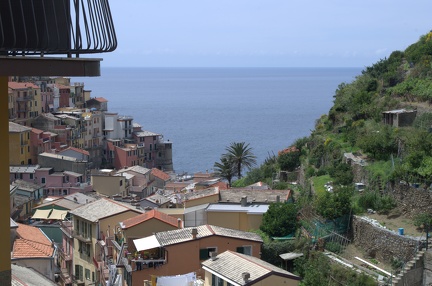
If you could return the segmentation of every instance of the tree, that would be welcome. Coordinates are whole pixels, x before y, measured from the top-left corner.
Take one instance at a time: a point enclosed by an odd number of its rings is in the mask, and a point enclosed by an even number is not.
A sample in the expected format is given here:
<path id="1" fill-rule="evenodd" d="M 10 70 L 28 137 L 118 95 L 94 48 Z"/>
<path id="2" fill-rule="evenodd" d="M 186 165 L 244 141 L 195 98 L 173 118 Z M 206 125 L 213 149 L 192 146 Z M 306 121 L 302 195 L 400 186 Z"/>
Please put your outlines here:
<path id="1" fill-rule="evenodd" d="M 272 237 L 276 237 L 285 236 L 291 234 L 295 232 L 297 227 L 297 206 L 292 203 L 271 203 L 267 211 L 263 216 L 262 223 L 260 229 L 267 234 Z"/>
<path id="2" fill-rule="evenodd" d="M 245 168 L 250 169 L 256 165 L 256 156 L 252 153 L 252 149 L 249 145 L 244 142 L 233 142 L 230 146 L 226 148 L 227 153 L 223 155 L 228 161 L 228 162 L 232 163 L 237 173 L 237 177 L 240 178 L 242 177 L 242 170 Z"/>
<path id="3" fill-rule="evenodd" d="M 233 168 L 233 164 L 228 159 L 228 158 L 222 156 L 220 160 L 220 162 L 215 162 L 214 165 L 215 174 L 228 181 L 229 186 L 231 186 L 231 183 L 232 179 L 235 175 L 235 169 Z"/>

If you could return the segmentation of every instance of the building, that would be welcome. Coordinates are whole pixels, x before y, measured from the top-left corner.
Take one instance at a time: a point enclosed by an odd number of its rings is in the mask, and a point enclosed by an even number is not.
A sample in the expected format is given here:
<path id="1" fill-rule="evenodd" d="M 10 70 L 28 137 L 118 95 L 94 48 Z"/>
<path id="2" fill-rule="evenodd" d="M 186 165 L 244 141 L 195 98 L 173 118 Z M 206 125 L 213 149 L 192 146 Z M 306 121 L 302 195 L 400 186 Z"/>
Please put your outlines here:
<path id="1" fill-rule="evenodd" d="M 35 128 L 32 128 L 30 138 L 30 145 L 31 161 L 33 164 L 37 164 L 38 160 L 38 154 L 43 153 L 45 152 L 50 153 L 54 151 L 54 144 L 52 144 L 55 140 L 55 136 L 56 138 L 57 134 L 47 131 L 40 130 Z"/>
<path id="2" fill-rule="evenodd" d="M 394 110 L 382 112 L 382 122 L 385 124 L 390 125 L 394 127 L 402 127 L 411 126 L 413 123 L 415 119 L 417 114 L 417 110 L 412 110 L 401 109 L 397 110 Z"/>
<path id="3" fill-rule="evenodd" d="M 15 122 L 26 126 L 31 126 L 32 120 L 40 114 L 42 105 L 41 102 L 41 92 L 40 88 L 36 85 L 32 83 L 28 82 L 9 82 L 8 85 L 12 92 L 12 96 L 14 101 L 14 108 L 16 113 Z"/>
<path id="4" fill-rule="evenodd" d="M 262 240 L 258 234 L 230 229 L 209 225 L 203 225 L 201 226 L 154 233 L 156 234 L 135 240 L 134 241 L 135 246 L 142 259 L 135 259 L 123 258 L 123 264 L 126 270 L 125 277 L 126 285 L 141 286 L 144 280 L 151 280 L 151 276 L 166 276 L 196 272 L 198 276 L 204 276 L 204 272 L 201 268 L 201 262 L 209 258 L 211 252 L 223 252 L 229 250 L 234 251 L 241 250 L 248 253 L 253 256 L 259 258 L 261 250 Z"/>
<path id="5" fill-rule="evenodd" d="M 237 252 L 231 251 L 226 251 L 217 255 L 214 253 L 210 259 L 202 262 L 202 267 L 205 272 L 205 280 L 204 285 L 207 286 L 219 285 L 224 286 L 235 286 L 252 285 L 263 286 L 272 285 L 276 286 L 280 285 L 295 286 L 299 285 L 301 278 L 289 272 L 255 257 Z"/>
<path id="6" fill-rule="evenodd" d="M 13 122 L 9 122 L 9 165 L 17 165 L 32 164 L 31 158 L 30 145 L 30 135 L 32 128 L 21 125 Z"/>
<path id="7" fill-rule="evenodd" d="M 15 202 L 16 206 L 19 211 L 20 212 L 16 214 L 16 218 L 25 219 L 31 216 L 33 211 L 33 207 L 34 207 L 41 202 L 44 196 L 44 186 L 36 183 L 28 182 L 21 180 L 16 180 L 11 184 L 16 187 L 15 194 Z"/>
<path id="8" fill-rule="evenodd" d="M 143 213 L 136 209 L 106 198 L 102 198 L 93 202 L 89 203 L 70 211 L 73 228 L 72 235 L 74 239 L 73 251 L 74 275 L 78 283 L 85 285 L 100 283 L 108 279 L 107 267 L 109 259 L 113 255 L 103 251 L 108 240 L 114 239 L 115 227 L 122 221 Z"/>
<path id="9" fill-rule="evenodd" d="M 38 228 L 18 223 L 18 227 L 16 231 L 16 237 L 13 245 L 13 249 L 11 255 L 11 263 L 24 267 L 29 267 L 34 269 L 53 282 L 55 278 L 55 259 L 57 250 L 52 241 Z"/>

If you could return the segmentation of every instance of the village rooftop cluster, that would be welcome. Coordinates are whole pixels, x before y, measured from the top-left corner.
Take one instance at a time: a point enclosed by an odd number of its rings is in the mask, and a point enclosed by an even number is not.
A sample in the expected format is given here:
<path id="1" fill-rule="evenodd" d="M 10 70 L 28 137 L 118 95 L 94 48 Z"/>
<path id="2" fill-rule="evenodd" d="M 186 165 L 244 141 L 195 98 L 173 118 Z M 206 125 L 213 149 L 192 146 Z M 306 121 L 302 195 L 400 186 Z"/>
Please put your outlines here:
<path id="1" fill-rule="evenodd" d="M 10 78 L 8 92 L 10 164 L 11 254 L 13 280 L 25 281 L 29 279 L 40 285 L 156 285 L 156 281 L 176 285 L 298 285 L 300 277 L 260 259 L 263 241 L 259 235 L 248 231 L 260 228 L 263 215 L 268 209 L 270 203 L 288 201 L 293 198 L 291 190 L 273 190 L 262 182 L 240 189 L 233 189 L 212 173 L 197 173 L 187 177 L 178 177 L 174 172 L 172 156 L 173 145 L 160 134 L 145 130 L 130 117 L 109 112 L 107 99 L 91 97 L 91 91 L 84 90 L 84 83 L 71 83 L 69 78 L 30 77 L 26 78 Z"/>

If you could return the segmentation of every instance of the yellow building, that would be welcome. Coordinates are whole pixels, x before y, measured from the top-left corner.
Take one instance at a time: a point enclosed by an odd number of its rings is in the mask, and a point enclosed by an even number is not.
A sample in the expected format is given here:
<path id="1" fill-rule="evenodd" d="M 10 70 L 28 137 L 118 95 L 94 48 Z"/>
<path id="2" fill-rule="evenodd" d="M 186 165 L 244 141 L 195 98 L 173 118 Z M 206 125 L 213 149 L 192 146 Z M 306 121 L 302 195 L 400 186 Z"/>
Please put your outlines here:
<path id="1" fill-rule="evenodd" d="M 41 98 L 41 92 L 40 87 L 32 83 L 26 82 L 8 82 L 8 86 L 12 93 L 16 115 L 14 121 L 23 125 L 30 126 L 32 121 L 36 117 L 41 114 L 42 107 Z"/>
<path id="2" fill-rule="evenodd" d="M 82 206 L 71 211 L 73 224 L 74 250 L 73 254 L 74 262 L 74 274 L 79 283 L 86 285 L 99 285 L 99 282 L 107 279 L 104 275 L 104 271 L 98 271 L 105 269 L 106 254 L 101 250 L 105 247 L 106 238 L 112 237 L 114 239 L 115 228 L 120 222 L 141 214 L 142 212 L 115 201 L 103 198 Z"/>
<path id="3" fill-rule="evenodd" d="M 202 267 L 205 271 L 205 286 L 218 285 L 224 285 L 222 286 L 233 285 L 237 286 L 246 285 L 266 286 L 268 285 L 277 286 L 298 286 L 301 278 L 289 272 L 255 257 L 235 252 L 228 250 L 207 260 L 202 263 Z"/>
<path id="4" fill-rule="evenodd" d="M 30 133 L 32 128 L 21 125 L 13 122 L 9 122 L 9 165 L 21 165 L 32 164 L 31 158 L 30 147 Z"/>

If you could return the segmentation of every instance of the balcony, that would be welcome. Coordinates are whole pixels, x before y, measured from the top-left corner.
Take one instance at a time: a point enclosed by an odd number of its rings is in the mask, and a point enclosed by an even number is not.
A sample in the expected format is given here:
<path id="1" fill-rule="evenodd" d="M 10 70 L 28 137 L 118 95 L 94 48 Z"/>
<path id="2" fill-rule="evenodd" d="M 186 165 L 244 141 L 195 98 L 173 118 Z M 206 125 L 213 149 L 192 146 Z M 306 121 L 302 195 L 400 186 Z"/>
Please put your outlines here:
<path id="1" fill-rule="evenodd" d="M 64 250 L 60 249 L 59 253 L 61 258 L 65 261 L 70 261 L 72 260 L 72 256 L 69 254 L 64 252 Z"/>
<path id="2" fill-rule="evenodd" d="M 24 97 L 18 97 L 17 96 L 16 101 L 29 101 L 34 100 L 34 97 L 32 96 L 28 96 Z"/>
<path id="3" fill-rule="evenodd" d="M 4 32 L 0 34 L 0 53 L 11 55 L 35 55 L 64 54 L 71 58 L 73 53 L 77 57 L 82 54 L 110 52 L 116 49 L 117 42 L 109 5 L 107 0 L 85 1 L 63 0 L 46 0 L 36 1 L 16 0 L 12 1 L 0 1 L 0 30 Z"/>
<path id="4" fill-rule="evenodd" d="M 81 232 L 74 230 L 72 230 L 72 236 L 77 239 L 85 243 L 91 243 L 92 238 L 86 235 L 85 235 Z"/>
<path id="5" fill-rule="evenodd" d="M 79 57 L 83 54 L 92 54 L 114 51 L 117 46 L 117 40 L 108 0 L 81 1 L 71 0 L 41 0 L 35 1 L 19 0 L 0 1 L 0 52 L 0 63 L 1 69 L 0 74 L 6 76 L 10 75 L 23 76 L 33 75 L 44 76 L 100 76 L 100 58 Z M 48 55 L 65 55 L 52 57 Z"/>

